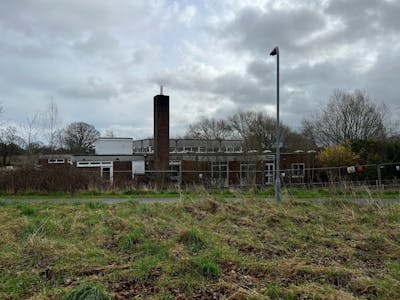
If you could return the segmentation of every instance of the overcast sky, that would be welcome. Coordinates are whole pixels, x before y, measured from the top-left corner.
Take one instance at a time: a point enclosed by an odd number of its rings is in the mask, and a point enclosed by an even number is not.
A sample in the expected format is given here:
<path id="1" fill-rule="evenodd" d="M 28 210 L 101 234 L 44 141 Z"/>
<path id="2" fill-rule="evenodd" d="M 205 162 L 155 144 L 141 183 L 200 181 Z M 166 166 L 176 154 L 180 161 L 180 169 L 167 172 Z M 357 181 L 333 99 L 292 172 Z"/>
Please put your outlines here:
<path id="1" fill-rule="evenodd" d="M 189 124 L 205 116 L 221 118 L 241 110 L 251 110 L 275 112 L 275 76 L 276 60 L 268 54 L 277 44 L 280 48 L 281 60 L 281 120 L 294 128 L 299 128 L 302 119 L 308 117 L 328 100 L 334 89 L 352 90 L 363 89 L 378 102 L 385 102 L 395 119 L 400 112 L 400 0 L 220 0 L 198 1 L 137 0 L 0 0 L 0 102 L 4 109 L 2 117 L 9 124 L 23 123 L 36 112 L 44 111 L 51 97 L 56 102 L 64 125 L 77 120 L 93 124 L 99 131 L 112 130 L 119 136 L 138 138 L 153 136 L 153 96 L 159 92 L 159 85 L 163 83 L 165 93 L 170 96 L 171 136 L 182 135 Z"/>

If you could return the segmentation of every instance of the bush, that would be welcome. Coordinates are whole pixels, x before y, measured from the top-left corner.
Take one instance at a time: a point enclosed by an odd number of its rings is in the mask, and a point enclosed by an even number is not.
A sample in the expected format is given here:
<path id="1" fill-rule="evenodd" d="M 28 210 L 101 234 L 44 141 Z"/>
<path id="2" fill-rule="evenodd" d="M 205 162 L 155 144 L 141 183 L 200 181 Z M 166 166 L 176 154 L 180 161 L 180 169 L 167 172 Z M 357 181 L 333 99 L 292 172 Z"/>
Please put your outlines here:
<path id="1" fill-rule="evenodd" d="M 55 193 L 59 192 L 66 193 L 72 193 L 87 190 L 92 186 L 96 186 L 101 187 L 101 181 L 98 174 L 84 172 L 71 166 L 56 166 L 58 167 L 41 169 L 29 168 L 23 168 L 12 171 L 6 171 L 0 172 L 0 192 L 13 194 L 34 192 L 39 193 Z"/>

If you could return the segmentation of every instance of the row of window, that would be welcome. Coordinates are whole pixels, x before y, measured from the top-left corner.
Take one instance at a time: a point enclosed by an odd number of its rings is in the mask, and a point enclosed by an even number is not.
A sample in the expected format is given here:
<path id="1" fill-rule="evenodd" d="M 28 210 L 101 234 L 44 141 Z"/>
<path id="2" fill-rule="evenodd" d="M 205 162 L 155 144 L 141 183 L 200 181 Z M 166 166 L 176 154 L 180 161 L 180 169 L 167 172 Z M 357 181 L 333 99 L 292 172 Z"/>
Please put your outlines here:
<path id="1" fill-rule="evenodd" d="M 213 163 L 212 168 L 212 173 L 213 178 L 227 178 L 228 174 L 228 163 Z M 246 177 L 253 176 L 257 173 L 256 164 L 254 163 L 246 163 L 242 162 L 240 165 L 240 169 L 241 177 Z M 305 163 L 293 163 L 291 166 L 291 176 L 295 178 L 296 177 L 305 177 Z M 269 177 L 274 175 L 275 167 L 273 163 L 266 163 L 264 169 L 264 174 Z M 284 176 L 286 174 L 281 174 Z"/>
<path id="2" fill-rule="evenodd" d="M 67 161 L 64 159 L 48 159 L 48 164 L 63 164 Z M 68 158 L 67 163 L 71 164 L 73 162 L 69 159 Z"/>
<path id="3" fill-rule="evenodd" d="M 169 150 L 170 153 L 216 153 L 220 152 L 229 153 L 242 153 L 242 147 L 230 147 L 230 146 L 219 148 L 220 147 L 215 147 L 193 146 L 186 146 L 184 147 L 170 147 Z M 133 152 L 136 153 L 153 153 L 154 151 L 154 147 L 150 146 L 146 148 L 133 148 Z"/>
<path id="4" fill-rule="evenodd" d="M 108 166 L 106 167 L 111 167 L 113 166 L 113 162 L 109 161 L 79 161 L 81 162 L 77 162 L 77 167 L 103 167 Z"/>
<path id="5" fill-rule="evenodd" d="M 225 163 L 220 162 L 218 163 L 212 163 L 212 177 L 222 179 L 227 178 L 228 174 L 228 163 L 224 162 Z M 81 161 L 77 163 L 77 167 L 98 167 L 111 166 L 114 164 L 110 161 Z M 240 172 L 242 177 L 247 177 L 256 172 L 256 163 L 248 163 L 242 162 L 240 166 Z M 305 163 L 293 163 L 291 166 L 291 177 L 305 177 Z M 265 163 L 265 172 L 266 176 L 270 176 L 274 171 L 274 163 Z M 177 173 L 180 168 L 180 162 L 170 162 L 171 169 L 174 173 L 174 176 L 179 176 Z M 48 164 L 65 164 L 65 159 L 48 159 Z M 140 165 L 144 164 L 144 162 L 139 161 Z M 71 163 L 71 159 L 66 162 Z M 145 168 L 142 165 L 141 168 Z"/>

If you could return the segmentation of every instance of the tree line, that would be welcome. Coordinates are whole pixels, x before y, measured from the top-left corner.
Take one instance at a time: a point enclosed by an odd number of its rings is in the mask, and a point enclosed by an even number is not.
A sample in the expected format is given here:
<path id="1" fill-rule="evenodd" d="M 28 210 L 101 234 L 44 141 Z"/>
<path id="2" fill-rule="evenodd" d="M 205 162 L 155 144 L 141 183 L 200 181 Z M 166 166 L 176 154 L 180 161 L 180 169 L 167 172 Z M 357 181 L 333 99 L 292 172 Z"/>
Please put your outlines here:
<path id="1" fill-rule="evenodd" d="M 369 164 L 400 161 L 400 142 L 398 126 L 389 122 L 387 110 L 384 105 L 379 105 L 366 93 L 358 90 L 348 92 L 335 90 L 326 105 L 309 117 L 303 120 L 300 129 L 294 130 L 284 123 L 280 123 L 281 141 L 281 151 L 288 152 L 299 150 L 319 150 L 319 161 L 322 166 L 333 166 L 353 164 Z M 80 121 L 62 127 L 60 117 L 56 103 L 52 99 L 43 114 L 35 114 L 26 121 L 18 130 L 16 126 L 5 126 L 0 123 L 0 153 L 2 165 L 9 165 L 13 156 L 24 153 L 31 154 L 69 153 L 74 154 L 90 154 L 94 152 L 94 141 L 101 135 L 93 125 Z M 276 151 L 276 122 L 275 117 L 265 112 L 245 111 L 240 111 L 225 118 L 204 118 L 188 127 L 184 138 L 207 139 L 242 139 L 244 151 L 254 150 L 260 152 L 267 150 Z M 37 137 L 40 131 L 46 138 L 47 144 L 38 141 Z M 0 105 L 0 116 L 5 113 Z M 114 136 L 111 131 L 108 136 Z"/>
<path id="2" fill-rule="evenodd" d="M 10 165 L 13 157 L 17 155 L 26 154 L 32 155 L 37 154 L 69 153 L 74 154 L 90 154 L 94 152 L 94 141 L 101 136 L 99 131 L 92 125 L 81 121 L 73 122 L 65 126 L 61 126 L 61 120 L 56 103 L 52 99 L 43 113 L 36 113 L 27 119 L 25 123 L 19 126 L 11 125 L 5 126 L 4 122 L 0 122 L 1 127 L 0 130 L 0 154 L 1 160 L 0 164 L 4 166 Z M 47 144 L 39 141 L 38 136 L 40 135 L 47 140 Z M 0 115 L 4 114 L 4 109 L 0 105 Z"/>
<path id="3" fill-rule="evenodd" d="M 397 124 L 390 123 L 386 107 L 378 104 L 365 92 L 358 90 L 348 92 L 340 90 L 335 90 L 326 105 L 310 117 L 303 119 L 301 126 L 297 131 L 282 123 L 280 124 L 281 140 L 281 150 L 289 152 L 299 150 L 320 150 L 318 158 L 322 166 L 341 166 L 355 164 L 371 164 L 387 162 L 400 162 L 400 141 Z M 190 138 L 217 139 L 234 138 L 243 140 L 243 150 L 270 150 L 275 151 L 276 145 L 276 117 L 264 112 L 242 111 L 224 119 L 204 118 L 188 127 L 185 137 Z"/>

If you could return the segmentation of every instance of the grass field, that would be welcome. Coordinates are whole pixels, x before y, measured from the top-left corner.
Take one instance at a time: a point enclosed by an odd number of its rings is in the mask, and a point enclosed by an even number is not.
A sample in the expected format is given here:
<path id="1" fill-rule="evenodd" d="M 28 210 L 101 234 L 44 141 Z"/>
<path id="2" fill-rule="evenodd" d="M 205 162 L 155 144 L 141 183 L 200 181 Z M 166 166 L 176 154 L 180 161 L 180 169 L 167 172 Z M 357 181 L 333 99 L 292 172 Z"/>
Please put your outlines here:
<path id="1" fill-rule="evenodd" d="M 199 202 L 186 199 L 170 204 L 142 204 L 132 201 L 123 204 L 109 205 L 96 202 L 82 203 L 0 203 L 0 299 L 85 299 L 78 295 L 98 294 L 93 299 L 174 299 L 387 299 L 400 299 L 400 204 L 355 204 L 340 200 L 317 203 L 309 201 L 298 202 L 268 203 L 256 197 L 246 197 L 242 200 L 231 202 L 215 199 Z"/>
<path id="2" fill-rule="evenodd" d="M 0 193 L 0 200 L 3 198 L 11 199 L 32 198 L 46 199 L 53 198 L 108 198 L 128 198 L 130 199 L 152 197 L 179 197 L 184 196 L 190 198 L 202 197 L 225 198 L 274 198 L 275 195 L 273 187 L 265 188 L 258 188 L 245 190 L 241 189 L 216 189 L 212 190 L 199 187 L 189 187 L 186 189 L 169 189 L 165 190 L 151 189 L 140 189 L 136 190 L 128 189 L 125 190 L 116 188 L 115 190 L 111 187 L 109 192 L 94 190 L 89 190 L 76 193 L 41 193 L 37 192 L 12 194 L 8 193 Z M 287 198 L 300 198 L 304 199 L 311 198 L 355 198 L 388 199 L 400 199 L 400 189 L 373 189 L 367 186 L 358 186 L 354 187 L 350 186 L 346 188 L 315 188 L 311 189 L 303 188 L 283 188 L 283 195 Z"/>

